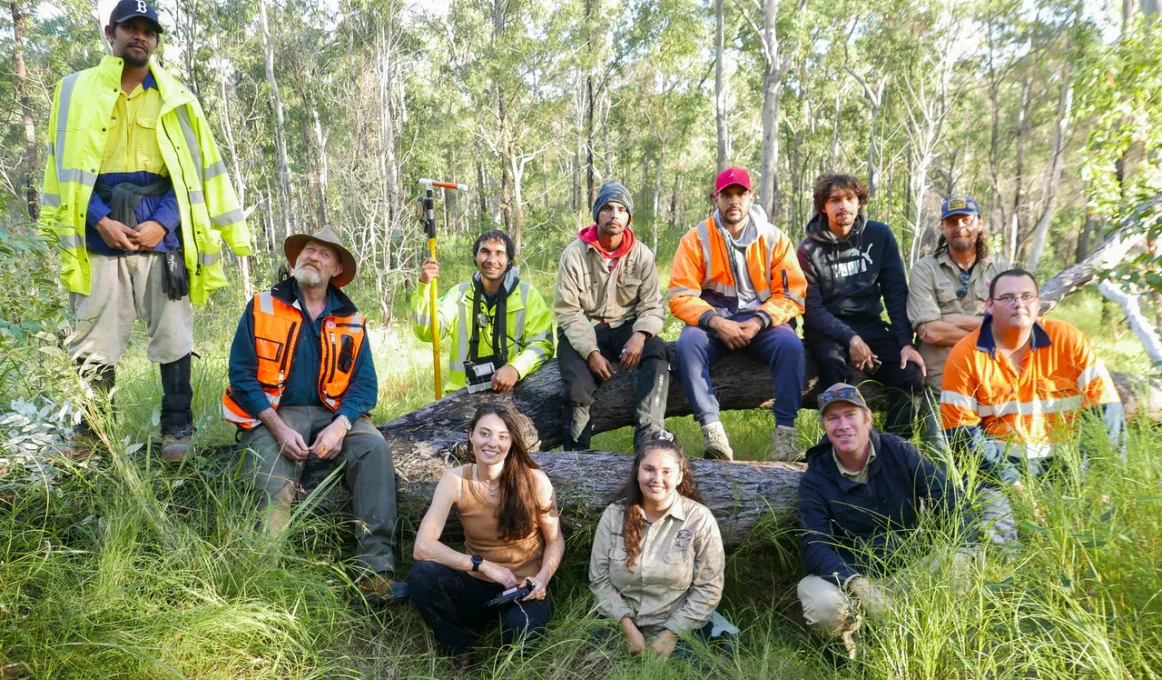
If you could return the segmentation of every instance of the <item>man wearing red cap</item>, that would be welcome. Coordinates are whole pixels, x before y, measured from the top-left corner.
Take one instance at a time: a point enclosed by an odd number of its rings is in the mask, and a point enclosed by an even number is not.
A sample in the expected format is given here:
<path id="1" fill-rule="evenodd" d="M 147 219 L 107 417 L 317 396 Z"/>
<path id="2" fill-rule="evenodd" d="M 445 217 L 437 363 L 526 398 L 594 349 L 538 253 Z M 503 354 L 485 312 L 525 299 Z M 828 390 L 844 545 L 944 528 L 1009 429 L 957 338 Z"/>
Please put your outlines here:
<path id="1" fill-rule="evenodd" d="M 771 460 L 796 460 L 802 456 L 795 443 L 794 423 L 801 401 L 804 378 L 805 351 L 791 323 L 804 312 L 806 281 L 797 261 L 793 244 L 781 230 L 769 223 L 761 207 L 755 206 L 748 172 L 740 168 L 729 168 L 718 176 L 715 186 L 716 211 L 711 217 L 684 234 L 674 259 L 668 293 L 671 312 L 687 324 L 677 343 L 677 365 L 686 395 L 703 431 L 706 458 L 733 460 L 733 451 L 718 415 L 719 407 L 710 378 L 709 368 L 730 351 L 740 351 L 768 365 L 774 381 L 776 426 L 772 438 Z"/>

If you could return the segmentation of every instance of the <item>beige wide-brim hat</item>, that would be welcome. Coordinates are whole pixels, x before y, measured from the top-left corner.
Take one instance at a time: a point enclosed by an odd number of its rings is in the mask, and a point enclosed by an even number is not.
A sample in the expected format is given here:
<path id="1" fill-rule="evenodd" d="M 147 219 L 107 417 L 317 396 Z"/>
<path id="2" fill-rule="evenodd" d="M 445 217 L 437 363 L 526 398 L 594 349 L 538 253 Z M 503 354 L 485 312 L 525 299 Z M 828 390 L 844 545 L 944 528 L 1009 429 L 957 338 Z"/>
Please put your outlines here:
<path id="1" fill-rule="evenodd" d="M 289 263 L 293 269 L 302 250 L 309 241 L 318 241 L 334 247 L 338 252 L 343 271 L 329 282 L 339 289 L 351 282 L 355 277 L 357 269 L 357 263 L 351 252 L 344 247 L 338 234 L 331 227 L 324 227 L 314 234 L 295 234 L 288 237 L 284 243 L 284 253 Z"/>

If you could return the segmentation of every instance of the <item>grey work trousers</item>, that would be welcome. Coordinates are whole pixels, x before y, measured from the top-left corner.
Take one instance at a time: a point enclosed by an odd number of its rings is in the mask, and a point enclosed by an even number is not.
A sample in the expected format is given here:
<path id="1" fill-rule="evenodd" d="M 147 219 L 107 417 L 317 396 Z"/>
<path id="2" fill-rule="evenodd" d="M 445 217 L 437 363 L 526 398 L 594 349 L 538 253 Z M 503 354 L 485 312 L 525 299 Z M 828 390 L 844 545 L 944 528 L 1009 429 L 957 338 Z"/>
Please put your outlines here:
<path id="1" fill-rule="evenodd" d="M 367 418 L 357 418 L 344 438 L 337 459 L 345 465 L 345 478 L 352 494 L 358 549 L 356 559 L 360 566 L 374 572 L 394 571 L 393 551 L 396 516 L 396 493 L 392 456 L 386 441 Z M 281 532 L 290 521 L 290 505 L 295 498 L 304 463 L 288 460 L 281 452 L 277 440 L 263 424 L 244 434 L 241 445 L 249 450 L 245 458 L 246 469 L 254 476 L 261 506 L 269 512 L 268 527 L 274 533 Z M 332 423 L 335 413 L 322 406 L 284 406 L 277 411 L 283 422 L 300 434 L 309 446 L 320 431 Z"/>

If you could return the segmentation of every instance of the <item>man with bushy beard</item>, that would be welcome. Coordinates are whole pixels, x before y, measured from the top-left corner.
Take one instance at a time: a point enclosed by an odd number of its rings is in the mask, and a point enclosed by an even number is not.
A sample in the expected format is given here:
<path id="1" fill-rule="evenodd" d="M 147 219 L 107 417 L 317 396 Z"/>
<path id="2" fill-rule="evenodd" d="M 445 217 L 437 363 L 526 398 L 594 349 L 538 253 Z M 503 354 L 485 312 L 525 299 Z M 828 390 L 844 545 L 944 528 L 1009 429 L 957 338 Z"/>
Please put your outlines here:
<path id="1" fill-rule="evenodd" d="M 925 383 L 928 389 L 924 434 L 925 444 L 936 449 L 945 445 L 939 413 L 939 403 L 945 364 L 953 346 L 961 339 L 979 328 L 985 315 L 989 288 L 993 278 L 1010 267 L 1007 257 L 990 252 L 985 228 L 977 201 L 972 196 L 955 196 L 943 202 L 940 224 L 941 237 L 935 252 L 917 261 L 911 270 L 907 307 L 908 317 L 920 341 L 919 350 L 927 368 Z"/>
<path id="2" fill-rule="evenodd" d="M 378 384 L 364 319 L 341 289 L 355 278 L 356 261 L 332 229 L 325 227 L 314 235 L 296 234 L 285 239 L 284 254 L 293 267 L 293 275 L 249 302 L 234 336 L 229 363 L 229 386 L 223 398 L 223 416 L 241 429 L 246 468 L 254 475 L 270 532 L 278 534 L 289 524 L 291 507 L 306 459 L 341 460 L 352 495 L 358 550 L 359 586 L 368 599 L 391 597 L 393 590 L 394 557 L 392 552 L 396 511 L 393 461 L 386 441 L 366 416 L 377 403 Z"/>
<path id="3" fill-rule="evenodd" d="M 923 391 L 924 360 L 914 347 L 907 312 L 908 289 L 903 262 L 894 235 L 887 224 L 867 219 L 865 212 L 868 199 L 867 187 L 852 175 L 825 174 L 817 178 L 813 194 L 815 214 L 806 227 L 807 236 L 798 247 L 798 258 L 808 282 L 803 340 L 815 358 L 821 384 L 853 383 L 857 369 L 889 389 L 889 410 L 884 430 L 908 439 L 913 435 L 914 399 Z M 890 323 L 881 318 L 886 307 Z"/>

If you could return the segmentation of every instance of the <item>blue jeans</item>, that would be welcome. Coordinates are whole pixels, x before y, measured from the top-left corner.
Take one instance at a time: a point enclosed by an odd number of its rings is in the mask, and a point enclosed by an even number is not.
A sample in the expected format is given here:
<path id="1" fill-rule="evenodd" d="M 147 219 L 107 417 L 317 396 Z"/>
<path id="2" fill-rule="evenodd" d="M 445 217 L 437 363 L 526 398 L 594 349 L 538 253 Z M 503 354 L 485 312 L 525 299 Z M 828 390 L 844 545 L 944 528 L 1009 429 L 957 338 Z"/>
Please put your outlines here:
<path id="1" fill-rule="evenodd" d="M 793 427 L 801 403 L 805 376 L 805 351 L 802 342 L 788 324 L 762 329 L 741 352 L 767 365 L 772 375 L 775 398 L 773 409 L 777 425 Z M 686 325 L 677 342 L 677 368 L 687 398 L 690 403 L 696 420 L 703 426 L 719 421 L 719 406 L 710 377 L 710 368 L 731 351 L 714 333 L 697 326 Z M 748 313 L 732 316 L 731 320 L 742 322 L 754 315 Z"/>

